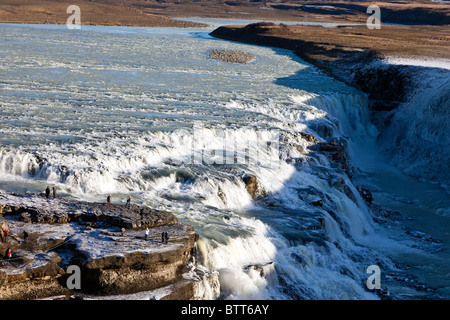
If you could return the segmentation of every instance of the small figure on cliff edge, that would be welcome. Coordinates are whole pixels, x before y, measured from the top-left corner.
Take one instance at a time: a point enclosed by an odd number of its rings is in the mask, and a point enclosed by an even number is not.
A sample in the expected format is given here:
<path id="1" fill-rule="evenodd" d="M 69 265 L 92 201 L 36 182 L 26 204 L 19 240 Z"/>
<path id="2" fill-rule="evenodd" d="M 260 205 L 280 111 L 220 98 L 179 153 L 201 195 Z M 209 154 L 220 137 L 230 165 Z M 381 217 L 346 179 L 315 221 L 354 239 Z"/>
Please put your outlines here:
<path id="1" fill-rule="evenodd" d="M 165 243 L 166 239 L 166 232 L 162 232 L 161 235 L 161 242 L 164 243 Z"/>
<path id="2" fill-rule="evenodd" d="M 7 230 L 3 230 L 2 233 L 3 238 L 2 236 L 2 242 L 7 242 L 7 238 L 9 234 Z"/>
<path id="3" fill-rule="evenodd" d="M 161 242 L 164 243 L 168 243 L 168 238 L 169 240 L 168 233 L 166 232 L 162 232 L 161 235 Z"/>
<path id="4" fill-rule="evenodd" d="M 50 193 L 50 189 L 48 185 L 45 191 L 46 198 L 49 199 Z"/>
<path id="5" fill-rule="evenodd" d="M 57 188 L 53 187 L 53 197 L 55 200 L 56 196 L 56 189 Z"/>
<path id="6" fill-rule="evenodd" d="M 111 202 L 111 195 L 108 195 L 107 198 L 107 205 L 110 206 Z"/>
<path id="7" fill-rule="evenodd" d="M 164 239 L 165 237 L 165 243 L 167 244 L 169 239 L 168 232 L 165 232 Z"/>
<path id="8" fill-rule="evenodd" d="M 145 240 L 149 239 L 148 238 L 149 233 L 149 229 L 147 228 L 146 227 L 145 234 Z"/>
<path id="9" fill-rule="evenodd" d="M 131 205 L 131 196 L 128 196 L 127 200 L 126 205 Z"/>
<path id="10" fill-rule="evenodd" d="M 8 260 L 10 260 L 12 257 L 12 253 L 9 247 L 6 252 L 6 255 L 5 255 Z"/>

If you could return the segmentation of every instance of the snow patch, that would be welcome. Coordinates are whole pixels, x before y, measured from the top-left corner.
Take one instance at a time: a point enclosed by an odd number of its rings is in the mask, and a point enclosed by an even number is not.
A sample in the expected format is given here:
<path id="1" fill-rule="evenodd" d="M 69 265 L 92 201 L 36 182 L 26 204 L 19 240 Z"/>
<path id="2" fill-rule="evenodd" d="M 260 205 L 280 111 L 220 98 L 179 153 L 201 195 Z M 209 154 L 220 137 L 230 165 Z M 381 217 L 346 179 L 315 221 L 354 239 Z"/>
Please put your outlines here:
<path id="1" fill-rule="evenodd" d="M 446 59 L 444 58 L 440 59 L 430 58 L 419 58 L 421 59 L 413 58 L 390 57 L 388 57 L 383 61 L 388 64 L 399 65 L 404 65 L 415 66 L 428 67 L 445 69 L 450 70 L 450 59 Z"/>

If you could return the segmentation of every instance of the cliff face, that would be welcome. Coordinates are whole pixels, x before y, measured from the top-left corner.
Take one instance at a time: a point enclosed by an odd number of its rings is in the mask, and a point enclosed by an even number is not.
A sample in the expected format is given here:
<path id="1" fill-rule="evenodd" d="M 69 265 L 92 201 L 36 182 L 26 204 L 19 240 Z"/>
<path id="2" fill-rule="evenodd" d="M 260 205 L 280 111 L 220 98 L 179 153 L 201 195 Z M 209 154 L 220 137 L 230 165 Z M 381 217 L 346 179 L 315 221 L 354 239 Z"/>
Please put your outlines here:
<path id="1" fill-rule="evenodd" d="M 10 235 L 0 245 L 0 299 L 35 299 L 60 295 L 84 294 L 99 295 L 119 295 L 153 290 L 164 287 L 169 287 L 166 299 L 205 299 L 204 285 L 213 291 L 206 296 L 211 300 L 219 296 L 218 276 L 206 271 L 198 272 L 199 267 L 195 262 L 196 241 L 198 237 L 193 228 L 178 221 L 173 214 L 135 205 L 111 205 L 51 199 L 33 195 L 17 195 L 0 192 L 0 213 L 3 229 L 9 229 Z M 73 288 L 68 284 L 73 282 L 72 272 L 68 272 L 69 266 L 78 266 L 80 271 L 80 288 Z M 161 235 L 166 231 L 169 239 L 163 243 Z M 12 252 L 12 256 L 9 260 L 5 254 L 8 247 Z M 150 229 L 146 240 L 144 228 Z"/>

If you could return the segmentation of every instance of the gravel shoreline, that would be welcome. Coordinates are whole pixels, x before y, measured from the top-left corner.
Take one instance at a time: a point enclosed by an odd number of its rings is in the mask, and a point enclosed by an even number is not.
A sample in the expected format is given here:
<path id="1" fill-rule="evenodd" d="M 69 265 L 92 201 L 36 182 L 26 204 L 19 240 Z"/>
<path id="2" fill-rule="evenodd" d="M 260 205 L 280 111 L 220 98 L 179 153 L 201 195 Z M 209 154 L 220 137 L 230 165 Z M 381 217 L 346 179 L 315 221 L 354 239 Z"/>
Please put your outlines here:
<path id="1" fill-rule="evenodd" d="M 233 50 L 219 50 L 215 49 L 217 50 L 211 50 L 209 53 L 209 58 L 212 59 L 223 62 L 232 63 L 248 63 L 256 59 L 256 56 L 252 54 L 241 51 Z"/>

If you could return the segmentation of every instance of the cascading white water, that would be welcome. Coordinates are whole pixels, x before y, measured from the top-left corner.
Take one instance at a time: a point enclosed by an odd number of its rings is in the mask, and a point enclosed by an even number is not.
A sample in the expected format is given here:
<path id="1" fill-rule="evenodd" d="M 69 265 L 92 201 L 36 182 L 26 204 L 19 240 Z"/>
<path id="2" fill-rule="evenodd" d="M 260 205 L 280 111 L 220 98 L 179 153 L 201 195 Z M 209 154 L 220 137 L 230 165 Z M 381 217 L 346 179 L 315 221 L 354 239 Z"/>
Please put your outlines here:
<path id="1" fill-rule="evenodd" d="M 300 132 L 312 134 L 321 142 L 336 138 L 346 141 L 351 154 L 353 141 L 361 143 L 375 138 L 376 131 L 369 121 L 366 96 L 324 76 L 286 50 L 266 48 L 210 39 L 204 30 L 188 30 L 149 28 L 86 27 L 77 34 L 58 26 L 28 26 L 7 25 L 0 30 L 2 68 L 10 71 L 0 75 L 1 90 L 0 151 L 0 188 L 41 193 L 47 184 L 57 185 L 60 193 L 81 199 L 101 201 L 111 192 L 114 202 L 123 202 L 130 193 L 135 202 L 174 212 L 182 220 L 192 225 L 200 235 L 199 246 L 206 268 L 219 271 L 222 299 L 377 299 L 376 295 L 365 289 L 365 270 L 368 265 L 380 262 L 385 266 L 392 266 L 390 260 L 378 252 L 372 244 L 383 239 L 364 202 L 344 170 L 324 153 L 313 150 L 312 145 Z M 230 48 L 250 52 L 258 58 L 247 65 L 221 63 L 207 59 L 207 51 L 218 48 Z M 244 181 L 246 176 L 254 176 L 258 184 L 258 195 L 252 199 Z M 287 86 L 277 80 L 286 76 L 295 78 Z M 313 205 L 320 199 L 321 206 Z"/>

